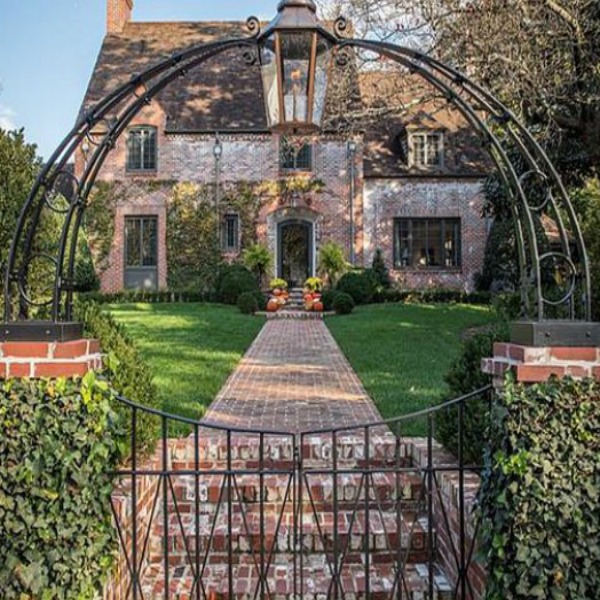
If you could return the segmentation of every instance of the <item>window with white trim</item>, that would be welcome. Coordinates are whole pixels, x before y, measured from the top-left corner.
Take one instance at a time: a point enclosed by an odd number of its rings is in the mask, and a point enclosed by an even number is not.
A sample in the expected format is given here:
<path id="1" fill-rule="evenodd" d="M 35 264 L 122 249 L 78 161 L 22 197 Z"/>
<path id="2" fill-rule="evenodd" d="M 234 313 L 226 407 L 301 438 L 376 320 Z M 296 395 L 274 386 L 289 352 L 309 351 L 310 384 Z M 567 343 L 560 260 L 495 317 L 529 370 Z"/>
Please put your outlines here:
<path id="1" fill-rule="evenodd" d="M 157 170 L 157 131 L 155 127 L 147 127 L 136 127 L 129 130 L 127 142 L 127 170 L 131 172 L 153 172 Z"/>
<path id="2" fill-rule="evenodd" d="M 440 133 L 419 132 L 417 133 L 412 133 L 410 137 L 411 155 L 411 165 L 418 167 L 439 167 L 443 166 L 443 135 Z"/>

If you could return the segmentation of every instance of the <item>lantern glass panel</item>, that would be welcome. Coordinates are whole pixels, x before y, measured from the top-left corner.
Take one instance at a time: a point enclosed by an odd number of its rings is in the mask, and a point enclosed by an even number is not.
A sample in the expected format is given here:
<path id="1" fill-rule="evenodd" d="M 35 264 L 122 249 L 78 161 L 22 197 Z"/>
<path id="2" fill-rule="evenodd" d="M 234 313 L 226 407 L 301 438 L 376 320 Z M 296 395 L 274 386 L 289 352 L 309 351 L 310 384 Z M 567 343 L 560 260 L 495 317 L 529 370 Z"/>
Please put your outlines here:
<path id="1" fill-rule="evenodd" d="M 278 72 L 275 45 L 275 37 L 273 36 L 262 45 L 261 52 L 261 73 L 269 128 L 280 124 L 280 98 Z"/>
<path id="2" fill-rule="evenodd" d="M 309 32 L 286 32 L 280 34 L 281 55 L 283 66 L 283 85 L 284 99 L 285 121 L 306 123 L 308 119 L 308 102 L 310 67 L 312 52 L 313 33 Z"/>
<path id="3" fill-rule="evenodd" d="M 328 85 L 329 69 L 331 54 L 331 50 L 330 46 L 326 40 L 320 36 L 318 36 L 316 57 L 315 74 L 314 94 L 312 118 L 313 125 L 321 126 L 325 109 L 326 95 Z"/>

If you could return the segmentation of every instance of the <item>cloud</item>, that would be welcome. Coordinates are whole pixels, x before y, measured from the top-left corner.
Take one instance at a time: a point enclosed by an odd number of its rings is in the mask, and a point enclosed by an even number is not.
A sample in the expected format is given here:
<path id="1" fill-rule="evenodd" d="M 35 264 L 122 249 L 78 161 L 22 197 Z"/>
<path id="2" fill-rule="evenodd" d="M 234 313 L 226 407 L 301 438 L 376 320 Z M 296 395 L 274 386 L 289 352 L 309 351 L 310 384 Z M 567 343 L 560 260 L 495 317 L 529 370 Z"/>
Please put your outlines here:
<path id="1" fill-rule="evenodd" d="M 17 128 L 16 121 L 15 123 L 16 112 L 9 107 L 2 104 L 0 104 L 0 128 L 7 130 L 13 130 Z"/>

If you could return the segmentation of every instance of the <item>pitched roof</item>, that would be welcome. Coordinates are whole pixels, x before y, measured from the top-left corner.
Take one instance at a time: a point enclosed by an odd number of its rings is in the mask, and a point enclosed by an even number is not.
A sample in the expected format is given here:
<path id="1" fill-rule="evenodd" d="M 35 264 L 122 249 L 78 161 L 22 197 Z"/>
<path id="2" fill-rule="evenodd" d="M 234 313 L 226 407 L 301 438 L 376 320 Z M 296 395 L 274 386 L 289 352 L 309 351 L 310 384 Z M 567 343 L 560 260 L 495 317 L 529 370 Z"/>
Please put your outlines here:
<path id="1" fill-rule="evenodd" d="M 448 105 L 447 101 L 419 76 L 400 70 L 391 69 L 384 71 L 373 71 L 362 73 L 359 79 L 365 123 L 365 161 L 364 168 L 366 177 L 394 177 L 404 175 L 455 175 L 479 177 L 490 170 L 490 161 L 477 136 L 457 110 Z M 409 165 L 407 142 L 408 132 L 417 130 L 438 131 L 444 134 L 444 158 L 442 167 L 420 171 Z"/>
<path id="2" fill-rule="evenodd" d="M 326 112 L 326 119 L 331 127 L 366 132 L 365 177 L 391 177 L 411 173 L 411 169 L 401 160 L 398 134 L 412 127 L 443 129 L 455 153 L 438 174 L 481 174 L 490 168 L 474 134 L 465 128 L 464 122 L 439 99 L 432 98 L 422 81 L 413 76 L 403 80 L 391 72 L 363 72 L 357 77 L 356 66 L 350 61 L 350 78 L 336 69 Z M 221 53 L 172 83 L 154 98 L 166 113 L 166 131 L 172 133 L 195 132 L 268 132 L 259 65 L 249 66 L 242 59 L 243 50 L 237 48 Z M 213 41 L 249 36 L 244 22 L 129 22 L 121 33 L 106 35 L 81 108 L 82 115 L 106 95 L 131 79 L 132 74 L 140 73 L 176 52 Z M 396 109 L 389 111 L 390 98 Z"/>
<path id="3" fill-rule="evenodd" d="M 259 67 L 248 67 L 243 61 L 241 49 L 233 49 L 211 58 L 200 67 L 189 72 L 186 77 L 178 79 L 157 95 L 156 100 L 167 114 L 167 131 L 267 130 L 267 125 L 263 102 L 263 95 Z M 132 22 L 127 24 L 122 33 L 106 35 L 82 106 L 83 113 L 120 85 L 127 83 L 133 74 L 140 73 L 176 52 L 209 42 L 249 36 L 242 22 L 162 22 L 156 23 Z"/>

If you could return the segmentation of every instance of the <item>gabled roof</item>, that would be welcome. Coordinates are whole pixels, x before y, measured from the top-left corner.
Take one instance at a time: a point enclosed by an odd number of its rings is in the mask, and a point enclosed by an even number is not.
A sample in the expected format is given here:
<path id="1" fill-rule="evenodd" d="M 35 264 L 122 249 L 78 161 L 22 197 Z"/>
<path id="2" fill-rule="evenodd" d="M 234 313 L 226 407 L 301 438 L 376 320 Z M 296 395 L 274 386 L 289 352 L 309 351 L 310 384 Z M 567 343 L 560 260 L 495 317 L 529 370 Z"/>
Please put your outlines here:
<path id="1" fill-rule="evenodd" d="M 241 49 L 235 49 L 221 54 L 210 59 L 200 67 L 191 71 L 186 77 L 178 79 L 157 95 L 156 100 L 167 114 L 167 131 L 183 131 L 266 130 L 267 126 L 263 102 L 263 93 L 258 66 L 250 67 L 243 62 Z M 82 106 L 83 113 L 117 87 L 128 82 L 133 74 L 140 73 L 176 52 L 209 42 L 249 36 L 242 22 L 129 22 L 121 33 L 106 35 Z"/>
<path id="2" fill-rule="evenodd" d="M 458 159 L 436 174 L 467 174 L 480 175 L 490 169 L 475 135 L 465 127 L 465 122 L 441 100 L 432 96 L 430 88 L 416 76 L 401 77 L 396 71 L 368 71 L 357 74 L 356 65 L 351 61 L 345 74 L 335 67 L 326 113 L 327 129 L 364 132 L 367 145 L 365 156 L 365 177 L 389 177 L 411 174 L 411 170 L 399 155 L 398 134 L 416 128 L 443 129 Z M 167 133 L 206 132 L 268 132 L 259 65 L 249 66 L 243 60 L 243 50 L 237 48 L 221 53 L 172 83 L 155 97 L 166 116 Z M 81 108 L 82 115 L 105 96 L 137 74 L 180 51 L 205 43 L 249 36 L 244 22 L 129 22 L 121 33 L 106 35 Z"/>

